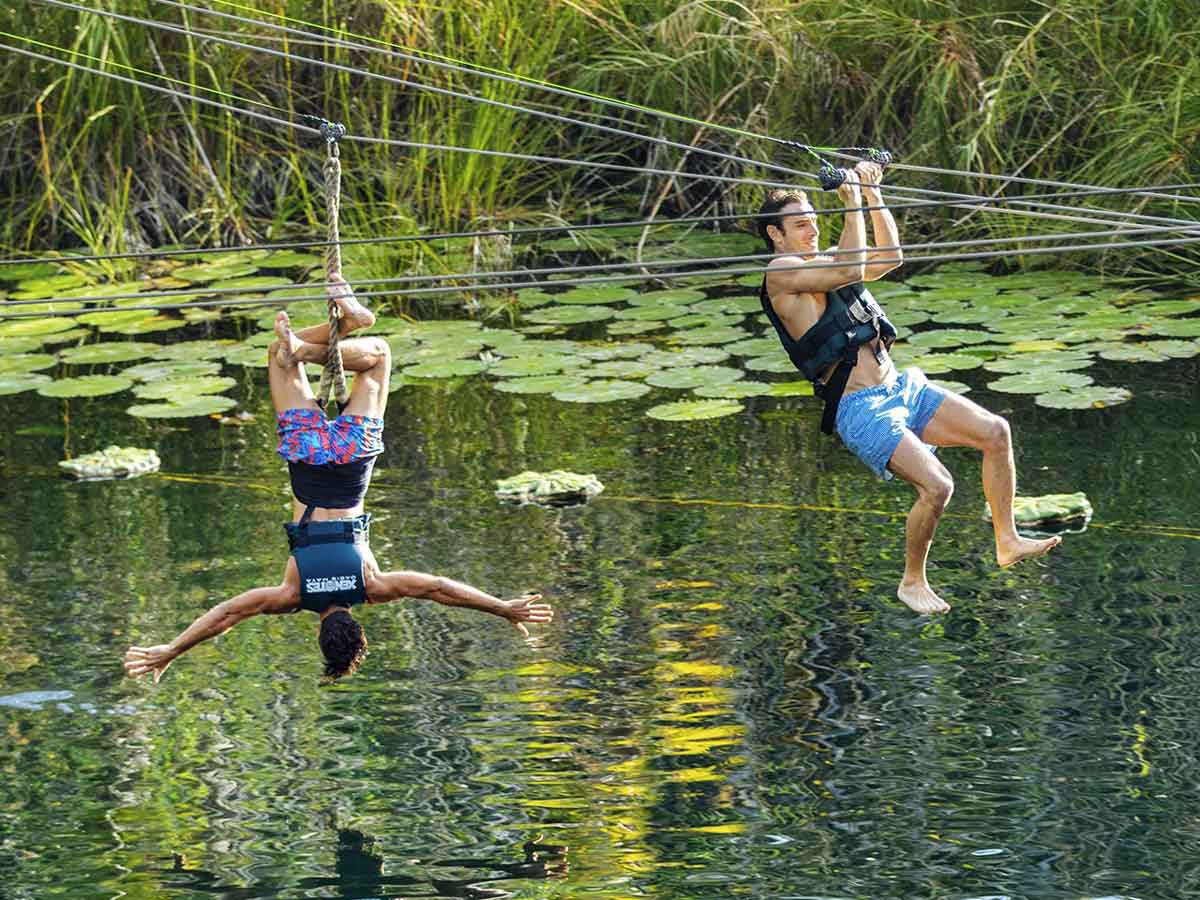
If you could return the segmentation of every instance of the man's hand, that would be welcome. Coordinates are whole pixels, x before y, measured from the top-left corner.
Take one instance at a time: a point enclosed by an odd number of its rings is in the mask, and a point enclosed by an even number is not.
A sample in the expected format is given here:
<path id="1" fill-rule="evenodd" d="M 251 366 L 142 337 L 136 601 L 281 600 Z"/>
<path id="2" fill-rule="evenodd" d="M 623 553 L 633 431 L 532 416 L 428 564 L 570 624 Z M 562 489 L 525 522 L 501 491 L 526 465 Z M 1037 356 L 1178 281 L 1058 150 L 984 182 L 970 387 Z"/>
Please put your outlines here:
<path id="1" fill-rule="evenodd" d="M 879 192 L 879 187 L 882 181 L 883 171 L 881 166 L 875 163 L 863 160 L 856 164 L 853 171 L 858 177 L 864 194 L 872 194 L 877 196 Z"/>
<path id="2" fill-rule="evenodd" d="M 847 210 L 856 209 L 861 206 L 861 189 L 856 180 L 848 179 L 837 188 L 838 195 Z"/>
<path id="3" fill-rule="evenodd" d="M 169 644 L 147 647 L 130 646 L 125 653 L 124 667 L 128 676 L 137 677 L 152 672 L 154 681 L 157 684 L 177 654 L 172 649 Z"/>
<path id="4" fill-rule="evenodd" d="M 549 604 L 536 602 L 542 599 L 542 594 L 533 593 L 524 595 L 515 599 L 503 601 L 507 609 L 503 614 L 526 638 L 530 635 L 525 623 L 546 624 L 553 620 L 553 610 Z"/>

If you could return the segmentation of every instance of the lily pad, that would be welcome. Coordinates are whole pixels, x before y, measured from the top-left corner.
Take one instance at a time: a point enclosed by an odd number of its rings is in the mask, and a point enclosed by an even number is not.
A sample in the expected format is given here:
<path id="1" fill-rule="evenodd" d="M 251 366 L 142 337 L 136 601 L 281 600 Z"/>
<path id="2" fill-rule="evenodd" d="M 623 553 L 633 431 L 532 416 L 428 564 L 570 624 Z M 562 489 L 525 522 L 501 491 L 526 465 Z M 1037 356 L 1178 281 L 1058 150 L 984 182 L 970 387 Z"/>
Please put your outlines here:
<path id="1" fill-rule="evenodd" d="M 236 403 L 233 399 L 218 395 L 197 395 L 179 403 L 163 403 L 135 404 L 125 410 L 130 415 L 142 418 L 179 418 L 204 417 L 223 412 L 234 407 Z"/>
<path id="2" fill-rule="evenodd" d="M 546 324 L 564 325 L 603 321 L 613 318 L 616 312 L 608 307 L 580 305 L 582 306 L 553 307 L 538 309 L 531 312 L 524 317 L 529 321 Z"/>
<path id="3" fill-rule="evenodd" d="M 0 265 L 0 279 L 7 281 L 19 282 L 31 279 L 45 278 L 61 272 L 63 268 L 55 262 L 47 261 L 5 265 Z"/>
<path id="4" fill-rule="evenodd" d="M 27 294 L 38 294 L 25 299 L 39 299 L 53 296 L 58 292 L 87 285 L 86 279 L 79 275 L 71 273 L 62 273 L 20 280 L 15 286 L 15 291 Z"/>
<path id="5" fill-rule="evenodd" d="M 0 320 L 0 338 L 19 337 L 26 337 L 52 334 L 74 328 L 78 324 L 74 317 L 48 317 L 44 318 Z"/>
<path id="6" fill-rule="evenodd" d="M 775 374 L 792 374 L 796 372 L 796 367 L 788 356 L 780 352 L 775 355 L 748 359 L 745 363 L 745 367 L 749 371 L 763 372 Z"/>
<path id="7" fill-rule="evenodd" d="M 1146 346 L 1159 353 L 1172 358 L 1190 358 L 1200 354 L 1200 342 L 1181 340 L 1161 340 L 1148 342 Z"/>
<path id="8" fill-rule="evenodd" d="M 911 334 L 907 339 L 908 344 L 928 349 L 956 348 L 965 345 L 982 343 L 993 339 L 992 335 L 982 331 L 963 329 L 942 329 Z"/>
<path id="9" fill-rule="evenodd" d="M 153 315 L 147 318 L 128 323 L 116 325 L 106 325 L 99 328 L 102 333 L 111 333 L 132 336 L 175 330 L 189 324 L 187 321 L 163 315 Z"/>
<path id="10" fill-rule="evenodd" d="M 812 383 L 806 380 L 795 380 L 795 381 L 775 383 L 771 385 L 770 396 L 779 397 L 814 396 L 814 389 Z"/>
<path id="11" fill-rule="evenodd" d="M 932 383 L 948 391 L 958 394 L 964 394 L 969 393 L 971 389 L 969 385 L 960 381 L 939 379 L 931 381 Z"/>
<path id="12" fill-rule="evenodd" d="M 741 328 L 727 326 L 725 327 L 688 329 L 677 333 L 672 338 L 675 343 L 686 345 L 718 345 L 746 339 L 749 335 Z"/>
<path id="13" fill-rule="evenodd" d="M 744 322 L 746 316 L 740 315 L 731 315 L 696 313 L 688 313 L 671 319 L 668 324 L 674 329 L 713 329 L 737 326 Z"/>
<path id="14" fill-rule="evenodd" d="M 722 366 L 710 365 L 704 366 L 667 368 L 650 375 L 646 379 L 646 383 L 658 387 L 676 389 L 688 389 L 706 385 L 725 384 L 744 378 L 744 372 L 738 369 Z"/>
<path id="15" fill-rule="evenodd" d="M 1043 371 L 1047 369 L 1055 371 L 1072 371 L 1084 369 L 1093 365 L 1094 361 L 1089 354 L 1072 351 L 1051 351 L 1026 353 L 985 361 L 982 366 L 988 371 L 999 373 L 1015 373 Z"/>
<path id="16" fill-rule="evenodd" d="M 160 460 L 154 449 L 124 448 L 113 444 L 103 449 L 69 460 L 61 460 L 58 464 L 66 473 L 79 480 L 95 480 L 125 478 L 130 478 L 159 470 Z"/>
<path id="17" fill-rule="evenodd" d="M 208 339 L 204 340 L 187 341 L 158 347 L 152 355 L 154 359 L 163 360 L 195 361 L 201 359 L 213 359 L 224 356 L 236 346 L 236 342 L 230 339 Z M 264 359 L 266 354 L 260 350 Z"/>
<path id="18" fill-rule="evenodd" d="M 1052 371 L 1048 372 L 1014 374 L 1005 376 L 987 384 L 988 389 L 999 392 L 1037 394 L 1059 391 L 1072 391 L 1090 385 L 1092 381 L 1091 377 L 1075 372 L 1059 372 Z"/>
<path id="19" fill-rule="evenodd" d="M 560 354 L 530 354 L 530 355 L 505 358 L 493 364 L 489 369 L 490 374 L 501 377 L 515 376 L 520 377 L 550 375 L 577 368 L 589 364 L 589 360 L 578 360 L 572 357 Z"/>
<path id="20" fill-rule="evenodd" d="M 208 394 L 216 394 L 233 387 L 237 384 L 235 379 L 225 376 L 207 375 L 209 376 L 181 376 L 170 378 L 164 378 L 151 382 L 141 384 L 134 388 L 133 392 L 138 398 L 148 400 L 169 400 L 176 403 L 183 402 L 184 398 Z"/>
<path id="21" fill-rule="evenodd" d="M 543 473 L 526 471 L 514 476 L 496 481 L 496 496 L 502 500 L 520 503 L 546 503 L 553 505 L 583 502 L 603 491 L 603 484 L 592 474 L 583 475 L 559 470 Z"/>
<path id="22" fill-rule="evenodd" d="M 233 365 L 239 365 L 245 367 L 265 368 L 269 366 L 268 351 L 264 347 L 238 345 L 225 352 L 224 357 L 225 361 Z"/>
<path id="23" fill-rule="evenodd" d="M 1035 403 L 1040 406 L 1058 409 L 1096 409 L 1119 405 L 1132 399 L 1132 393 L 1128 389 L 1093 385 L 1065 391 L 1055 391 L 1035 396 Z"/>
<path id="24" fill-rule="evenodd" d="M 403 369 L 402 374 L 406 377 L 440 379 L 476 375 L 482 373 L 486 367 L 482 361 L 475 359 L 455 359 L 420 363 Z"/>
<path id="25" fill-rule="evenodd" d="M 546 305 L 554 301 L 556 295 L 534 288 L 529 288 L 516 291 L 517 302 L 522 308 L 531 309 Z"/>
<path id="26" fill-rule="evenodd" d="M 92 330 L 82 326 L 47 335 L 39 336 L 37 339 L 42 343 L 48 345 L 55 345 L 68 343 L 92 336 Z"/>
<path id="27" fill-rule="evenodd" d="M 259 267 L 266 269 L 286 269 L 317 266 L 323 264 L 323 258 L 315 254 L 308 254 L 290 250 L 281 250 L 269 253 L 257 261 Z"/>
<path id="28" fill-rule="evenodd" d="M 611 322 L 607 327 L 607 332 L 611 335 L 619 336 L 643 334 L 667 328 L 667 322 L 659 320 L 643 321 L 624 320 L 617 322 Z"/>
<path id="29" fill-rule="evenodd" d="M 767 356 L 781 351 L 781 343 L 776 336 L 752 338 L 725 345 L 722 349 L 727 350 L 734 355 L 748 357 Z"/>
<path id="30" fill-rule="evenodd" d="M 1195 317 L 1179 320 L 1171 320 L 1158 322 L 1149 327 L 1149 331 L 1156 335 L 1175 338 L 1195 338 L 1200 337 L 1200 318 Z"/>
<path id="31" fill-rule="evenodd" d="M 590 382 L 578 387 L 553 391 L 553 398 L 566 402 L 593 403 L 609 402 L 632 399 L 642 396 L 650 391 L 650 387 L 639 382 L 618 380 L 599 380 Z"/>
<path id="32" fill-rule="evenodd" d="M 642 358 L 643 361 L 658 368 L 689 367 L 701 365 L 710 365 L 722 362 L 729 358 L 730 354 L 725 347 L 711 347 L 697 346 L 684 348 L 677 350 L 654 350 L 645 354 Z"/>
<path id="33" fill-rule="evenodd" d="M 56 364 L 56 359 L 53 355 L 42 353 L 23 353 L 0 357 L 0 374 L 8 375 L 26 372 L 32 372 L 51 367 Z"/>
<path id="34" fill-rule="evenodd" d="M 762 382 L 754 382 L 738 381 L 724 384 L 706 384 L 693 389 L 692 393 L 700 398 L 734 400 L 758 396 L 771 395 L 773 385 Z"/>
<path id="35" fill-rule="evenodd" d="M 637 294 L 632 288 L 604 285 L 584 285 L 564 292 L 552 295 L 554 302 L 559 304 L 574 305 L 584 305 L 609 304 L 629 300 Z"/>
<path id="36" fill-rule="evenodd" d="M 0 396 L 7 396 L 33 390 L 52 383 L 52 379 L 46 375 L 38 373 L 19 373 L 17 374 L 0 374 Z"/>
<path id="37" fill-rule="evenodd" d="M 80 315 L 78 321 L 90 325 L 104 327 L 112 327 L 125 325 L 145 320 L 155 316 L 158 312 L 151 310 L 118 309 L 96 312 L 91 312 Z"/>
<path id="38" fill-rule="evenodd" d="M 643 361 L 637 360 L 611 360 L 597 363 L 587 370 L 587 374 L 591 377 L 600 378 L 626 378 L 641 379 L 658 372 L 658 368 Z"/>
<path id="39" fill-rule="evenodd" d="M 705 293 L 701 291 L 688 289 L 670 289 L 636 294 L 626 299 L 633 306 L 654 306 L 666 303 L 683 306 L 687 306 L 706 297 Z"/>
<path id="40" fill-rule="evenodd" d="M 132 386 L 132 380 L 126 377 L 117 375 L 90 375 L 63 379 L 38 387 L 38 393 L 43 396 L 57 398 L 93 397 L 117 393 L 125 390 Z"/>
<path id="41" fill-rule="evenodd" d="M 504 379 L 493 383 L 493 388 L 502 392 L 520 394 L 545 394 L 560 390 L 565 390 L 580 387 L 586 383 L 586 379 L 576 375 L 547 375 Z"/>
<path id="42" fill-rule="evenodd" d="M 698 313 L 724 315 L 736 315 L 740 317 L 752 313 L 758 313 L 762 311 L 761 302 L 755 297 L 720 297 L 693 304 L 691 308 Z"/>
<path id="43" fill-rule="evenodd" d="M 614 318 L 618 320 L 649 321 L 660 321 L 679 318 L 687 315 L 690 311 L 688 307 L 674 304 L 664 303 L 660 304 L 637 306 L 619 310 L 615 313 Z"/>
<path id="44" fill-rule="evenodd" d="M 1037 497 L 1016 496 L 1013 501 L 1013 514 L 1018 526 L 1041 530 L 1051 529 L 1058 530 L 1065 528 L 1085 525 L 1093 516 L 1093 509 L 1085 494 L 1078 492 L 1070 494 L 1054 494 Z M 991 507 L 985 503 L 985 519 L 991 520 Z"/>
<path id="45" fill-rule="evenodd" d="M 120 374 L 142 382 L 151 382 L 164 379 L 197 378 L 217 374 L 220 369 L 220 363 L 208 361 L 186 362 L 167 362 L 149 362 L 122 369 Z"/>
<path id="46" fill-rule="evenodd" d="M 1100 357 L 1110 361 L 1133 362 L 1165 362 L 1169 357 L 1157 351 L 1149 344 L 1142 344 L 1132 343 L 1121 347 L 1104 350 L 1099 353 Z"/>
<path id="47" fill-rule="evenodd" d="M 690 421 L 723 417 L 741 412 L 744 408 L 742 404 L 732 400 L 710 399 L 709 400 L 681 401 L 656 405 L 647 410 L 645 414 L 649 417 L 665 421 Z"/>
<path id="48" fill-rule="evenodd" d="M 195 283 L 204 283 L 253 275 L 257 270 L 257 266 L 250 263 L 243 263 L 231 262 L 227 264 L 217 263 L 201 263 L 185 266 L 175 270 L 171 273 L 173 277 Z"/>
<path id="49" fill-rule="evenodd" d="M 59 351 L 59 357 L 63 362 L 76 365 L 104 364 L 130 361 L 144 358 L 160 349 L 160 345 L 148 343 L 124 341 L 119 342 L 96 343 Z"/>
<path id="50" fill-rule="evenodd" d="M 654 351 L 654 347 L 650 344 L 641 342 L 612 342 L 610 343 L 586 345 L 579 350 L 579 355 L 596 362 L 617 359 L 634 359 Z"/>
<path id="51" fill-rule="evenodd" d="M 12 355 L 39 351 L 46 342 L 45 338 L 38 336 L 31 337 L 20 337 L 0 339 L 0 358 Z"/>

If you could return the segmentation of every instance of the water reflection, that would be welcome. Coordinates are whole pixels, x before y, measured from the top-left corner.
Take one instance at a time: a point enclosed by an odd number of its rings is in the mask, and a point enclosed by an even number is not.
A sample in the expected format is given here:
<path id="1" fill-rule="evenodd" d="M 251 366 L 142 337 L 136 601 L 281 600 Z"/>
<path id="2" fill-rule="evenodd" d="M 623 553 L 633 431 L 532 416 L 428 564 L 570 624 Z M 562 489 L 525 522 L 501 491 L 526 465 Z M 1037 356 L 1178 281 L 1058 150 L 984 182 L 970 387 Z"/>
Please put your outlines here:
<path id="1" fill-rule="evenodd" d="M 382 841 L 359 830 L 331 826 L 336 838 L 334 874 L 328 877 L 305 877 L 294 880 L 262 881 L 245 887 L 226 884 L 220 874 L 190 865 L 182 854 L 175 854 L 170 869 L 148 870 L 148 874 L 157 874 L 162 889 L 172 896 L 191 891 L 225 900 L 252 900 L 256 898 L 337 898 L 341 900 L 398 900 L 409 897 L 490 900 L 517 896 L 521 886 L 509 882 L 566 879 L 568 872 L 568 846 L 544 843 L 540 836 L 521 845 L 522 858 L 515 860 L 505 855 L 416 859 L 400 856 L 390 865 Z M 384 870 L 400 868 L 413 874 L 401 874 Z"/>

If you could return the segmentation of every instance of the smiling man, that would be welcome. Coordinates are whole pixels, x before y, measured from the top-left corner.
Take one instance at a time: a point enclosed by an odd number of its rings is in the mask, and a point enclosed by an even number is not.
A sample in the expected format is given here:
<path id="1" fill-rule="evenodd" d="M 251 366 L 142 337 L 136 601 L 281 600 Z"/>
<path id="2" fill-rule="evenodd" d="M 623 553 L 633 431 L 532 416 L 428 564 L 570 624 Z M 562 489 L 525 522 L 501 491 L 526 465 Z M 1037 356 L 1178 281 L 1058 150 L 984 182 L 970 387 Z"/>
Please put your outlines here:
<path id="1" fill-rule="evenodd" d="M 338 332 L 345 370 L 356 373 L 346 408 L 336 418 L 328 419 L 318 407 L 304 370 L 305 362 L 324 363 L 330 332 L 328 323 L 293 333 L 286 311 L 278 313 L 268 359 L 270 389 L 277 415 L 278 452 L 288 463 L 293 495 L 293 521 L 285 526 L 291 551 L 280 585 L 251 589 L 208 610 L 168 644 L 129 647 L 125 655 L 125 670 L 131 677 L 152 673 L 156 682 L 175 658 L 198 643 L 221 634 L 251 616 L 309 610 L 321 616 L 318 641 L 325 661 L 325 678 L 330 681 L 355 672 L 367 652 L 364 630 L 351 613 L 352 606 L 416 598 L 488 612 L 506 620 L 528 638 L 527 624 L 551 622 L 553 613 L 537 593 L 506 601 L 462 583 L 444 577 L 411 571 L 381 572 L 368 542 L 370 517 L 363 508 L 376 456 L 383 451 L 383 429 L 391 362 L 389 344 L 377 337 L 348 338 L 349 333 L 372 325 L 375 317 L 357 301 L 340 275 L 334 275 L 329 293 L 342 312 Z"/>
<path id="2" fill-rule="evenodd" d="M 1018 535 L 1012 511 L 1015 471 L 1009 423 L 972 402 L 931 383 L 915 366 L 898 373 L 888 352 L 897 332 L 863 283 L 878 279 L 902 264 L 898 229 L 880 194 L 881 167 L 860 161 L 837 192 L 845 208 L 845 221 L 836 255 L 819 252 L 820 225 L 805 193 L 797 190 L 770 191 L 760 210 L 758 229 L 772 258 L 760 290 L 761 304 L 795 366 L 814 383 L 815 392 L 825 401 L 822 431 L 837 432 L 846 446 L 883 479 L 897 475 L 914 486 L 918 496 L 907 518 L 905 570 L 896 595 L 914 611 L 924 614 L 946 612 L 950 607 L 927 583 L 926 565 L 934 531 L 954 491 L 951 475 L 930 447 L 966 446 L 983 452 L 983 487 L 992 510 L 997 560 L 1002 567 L 1045 553 L 1061 542 L 1058 537 L 1035 541 Z M 868 247 L 863 203 L 871 208 L 872 230 L 879 250 Z"/>

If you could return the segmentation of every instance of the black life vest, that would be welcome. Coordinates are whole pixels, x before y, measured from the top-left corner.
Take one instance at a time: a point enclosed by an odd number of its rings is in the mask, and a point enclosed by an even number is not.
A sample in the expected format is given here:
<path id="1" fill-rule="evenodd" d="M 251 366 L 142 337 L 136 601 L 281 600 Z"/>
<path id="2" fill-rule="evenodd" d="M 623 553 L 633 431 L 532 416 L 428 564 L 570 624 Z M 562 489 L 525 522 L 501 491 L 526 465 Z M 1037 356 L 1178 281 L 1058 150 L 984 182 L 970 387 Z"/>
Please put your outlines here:
<path id="1" fill-rule="evenodd" d="M 290 548 L 299 572 L 301 608 L 321 613 L 331 606 L 350 606 L 367 602 L 363 574 L 363 559 L 359 548 L 368 545 L 370 514 L 364 514 L 353 518 L 285 524 Z"/>
<path id="2" fill-rule="evenodd" d="M 845 286 L 826 293 L 826 307 L 816 323 L 798 339 L 791 337 L 774 308 L 767 292 L 765 276 L 760 289 L 760 300 L 764 311 L 771 322 L 792 362 L 814 384 L 814 391 L 825 403 L 821 425 L 822 432 L 833 434 L 838 405 L 851 371 L 856 364 L 860 346 L 878 340 L 888 348 L 898 333 L 877 302 L 861 282 Z M 820 380 L 822 373 L 835 363 L 840 363 L 826 382 Z M 877 347 L 876 356 L 882 363 L 883 353 Z"/>

